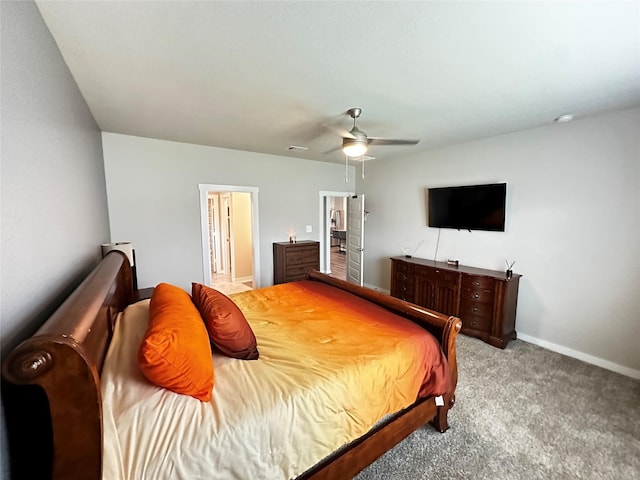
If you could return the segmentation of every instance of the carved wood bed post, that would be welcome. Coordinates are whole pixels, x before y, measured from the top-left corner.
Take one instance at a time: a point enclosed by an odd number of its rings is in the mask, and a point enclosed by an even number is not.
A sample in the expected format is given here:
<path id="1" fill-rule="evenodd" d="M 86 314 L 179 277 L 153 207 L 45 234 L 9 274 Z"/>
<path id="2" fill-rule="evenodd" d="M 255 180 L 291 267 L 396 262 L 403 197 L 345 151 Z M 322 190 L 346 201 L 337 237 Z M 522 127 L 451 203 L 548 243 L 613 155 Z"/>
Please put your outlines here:
<path id="1" fill-rule="evenodd" d="M 437 430 L 444 433 L 449 427 L 447 418 L 448 412 L 455 404 L 455 391 L 457 384 L 458 373 L 457 370 L 456 337 L 460 331 L 462 326 L 462 322 L 459 318 L 451 316 L 448 321 L 450 326 L 444 329 L 441 343 L 444 352 L 448 360 L 451 373 L 452 391 L 443 397 L 444 405 L 437 407 L 438 412 L 432 423 Z"/>

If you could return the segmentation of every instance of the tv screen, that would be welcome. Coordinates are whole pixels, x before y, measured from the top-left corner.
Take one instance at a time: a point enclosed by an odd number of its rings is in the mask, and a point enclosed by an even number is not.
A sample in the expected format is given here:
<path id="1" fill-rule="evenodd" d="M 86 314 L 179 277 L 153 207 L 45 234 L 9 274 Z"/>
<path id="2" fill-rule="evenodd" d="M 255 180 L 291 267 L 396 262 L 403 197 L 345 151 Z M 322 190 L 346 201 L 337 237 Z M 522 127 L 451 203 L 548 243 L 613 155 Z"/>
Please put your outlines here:
<path id="1" fill-rule="evenodd" d="M 470 230 L 504 231 L 505 223 L 506 183 L 435 188 L 428 188 L 428 227 L 446 228 Z"/>

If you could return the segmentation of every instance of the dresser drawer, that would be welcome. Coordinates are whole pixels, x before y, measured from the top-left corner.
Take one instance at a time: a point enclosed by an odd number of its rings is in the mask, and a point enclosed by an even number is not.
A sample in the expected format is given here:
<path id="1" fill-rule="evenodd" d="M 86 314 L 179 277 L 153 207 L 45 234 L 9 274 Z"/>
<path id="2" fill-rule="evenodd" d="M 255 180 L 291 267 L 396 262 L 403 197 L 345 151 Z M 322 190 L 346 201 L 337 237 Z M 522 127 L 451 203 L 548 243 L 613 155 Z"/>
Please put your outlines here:
<path id="1" fill-rule="evenodd" d="M 406 286 L 414 284 L 413 283 L 414 277 L 402 272 L 397 272 L 394 276 L 394 281 L 395 281 L 397 285 L 402 285 Z"/>
<path id="2" fill-rule="evenodd" d="M 471 300 L 461 299 L 460 310 L 460 317 L 463 323 L 462 328 L 464 330 L 468 329 L 488 332 L 491 328 L 493 313 L 493 303 L 485 303 L 475 300 Z M 482 290 L 474 290 L 474 292 L 486 292 Z"/>
<path id="3" fill-rule="evenodd" d="M 407 264 L 403 262 L 402 262 L 397 261 L 393 262 L 395 272 L 400 273 L 406 274 L 407 272 Z"/>
<path id="4" fill-rule="evenodd" d="M 308 264 L 315 265 L 318 258 L 318 251 L 311 248 L 306 248 L 302 249 L 298 249 L 292 250 L 286 252 L 286 262 L 288 266 L 295 265 Z"/>
<path id="5" fill-rule="evenodd" d="M 314 268 L 313 266 L 309 267 L 300 266 L 295 268 L 288 268 L 286 272 L 284 281 L 287 282 L 295 281 L 304 279 L 306 274 L 310 269 Z"/>
<path id="6" fill-rule="evenodd" d="M 461 300 L 466 300 L 479 303 L 487 303 L 492 304 L 494 300 L 494 290 L 468 289 L 462 289 L 461 294 Z"/>
<path id="7" fill-rule="evenodd" d="M 485 303 L 474 301 L 466 300 L 462 300 L 460 306 L 460 316 L 464 317 L 468 315 L 471 316 L 481 316 L 485 318 L 491 318 L 493 314 L 493 305 L 490 303 Z"/>
<path id="8" fill-rule="evenodd" d="M 428 267 L 416 266 L 415 271 L 415 276 L 426 278 L 442 284 L 458 285 L 459 273 L 457 272 L 444 269 Z"/>
<path id="9" fill-rule="evenodd" d="M 404 281 L 396 281 L 394 288 L 393 296 L 395 296 L 403 300 L 413 302 L 413 278 L 405 278 Z"/>
<path id="10" fill-rule="evenodd" d="M 462 279 L 462 289 L 468 289 L 473 290 L 475 289 L 492 290 L 495 288 L 495 281 L 493 278 L 481 276 L 471 275 L 465 275 Z"/>
<path id="11" fill-rule="evenodd" d="M 490 332 L 492 320 L 491 317 L 485 317 L 477 315 L 471 315 L 467 314 L 465 315 L 460 315 L 462 322 L 462 328 L 463 332 L 467 330 L 473 330 L 475 331 Z"/>

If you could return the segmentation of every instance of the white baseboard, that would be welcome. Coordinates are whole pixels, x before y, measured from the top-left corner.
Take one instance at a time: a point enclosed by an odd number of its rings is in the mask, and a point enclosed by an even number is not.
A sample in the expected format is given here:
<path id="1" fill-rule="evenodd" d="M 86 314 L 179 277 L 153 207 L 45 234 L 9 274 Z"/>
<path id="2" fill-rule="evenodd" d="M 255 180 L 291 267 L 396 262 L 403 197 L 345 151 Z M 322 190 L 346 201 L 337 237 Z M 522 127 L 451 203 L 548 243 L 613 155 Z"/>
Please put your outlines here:
<path id="1" fill-rule="evenodd" d="M 363 285 L 368 288 L 372 289 L 385 294 L 390 295 L 390 291 L 371 284 L 364 283 Z"/>
<path id="2" fill-rule="evenodd" d="M 233 282 L 242 283 L 249 282 L 253 282 L 253 276 L 247 276 L 243 277 L 236 277 L 232 279 Z"/>
<path id="3" fill-rule="evenodd" d="M 632 378 L 640 380 L 640 370 L 627 367 L 572 349 L 528 335 L 517 332 L 517 338 L 526 342 L 531 343 L 552 351 L 595 365 Z"/>

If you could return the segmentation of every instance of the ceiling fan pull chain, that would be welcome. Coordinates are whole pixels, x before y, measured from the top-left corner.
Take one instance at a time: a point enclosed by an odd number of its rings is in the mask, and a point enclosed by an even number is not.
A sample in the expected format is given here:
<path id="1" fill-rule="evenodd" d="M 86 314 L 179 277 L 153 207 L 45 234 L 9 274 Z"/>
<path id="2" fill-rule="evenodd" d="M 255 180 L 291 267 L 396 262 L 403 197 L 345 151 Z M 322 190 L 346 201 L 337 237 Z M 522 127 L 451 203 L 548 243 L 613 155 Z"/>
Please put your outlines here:
<path id="1" fill-rule="evenodd" d="M 365 179 L 365 161 L 364 154 L 361 158 L 362 164 L 362 179 Z"/>
<path id="2" fill-rule="evenodd" d="M 345 183 L 349 183 L 348 172 L 348 157 L 349 156 L 345 155 Z"/>

